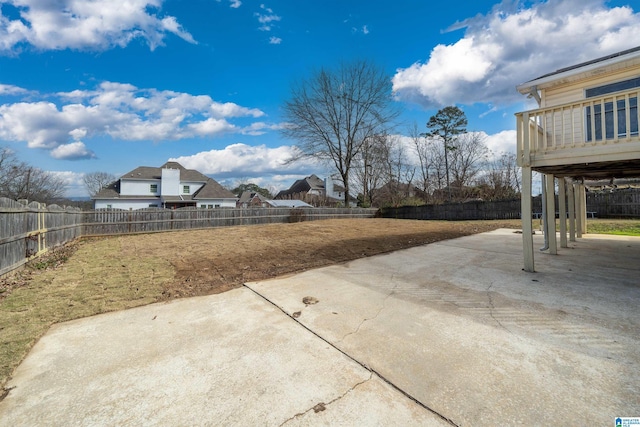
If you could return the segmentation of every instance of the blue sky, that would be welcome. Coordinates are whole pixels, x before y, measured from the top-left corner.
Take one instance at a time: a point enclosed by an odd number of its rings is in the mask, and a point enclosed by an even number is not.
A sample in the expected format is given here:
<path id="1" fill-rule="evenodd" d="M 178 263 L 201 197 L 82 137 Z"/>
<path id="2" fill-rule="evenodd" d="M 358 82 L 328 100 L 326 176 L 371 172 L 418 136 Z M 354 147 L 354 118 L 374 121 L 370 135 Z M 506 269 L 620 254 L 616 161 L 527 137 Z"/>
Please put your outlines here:
<path id="1" fill-rule="evenodd" d="M 86 195 L 81 183 L 83 173 L 105 171 L 119 176 L 138 166 L 159 166 L 171 158 L 211 176 L 225 185 L 246 180 L 277 189 L 286 188 L 296 179 L 312 173 L 328 174 L 312 162 L 283 165 L 295 143 L 280 136 L 282 103 L 289 97 L 291 84 L 307 77 L 315 70 L 358 59 L 370 60 L 385 69 L 391 79 L 394 97 L 402 111 L 399 133 L 405 135 L 415 121 L 422 130 L 431 115 L 444 106 L 456 104 L 466 112 L 470 130 L 486 133 L 486 142 L 495 153 L 515 150 L 514 113 L 532 106 L 515 89 L 516 85 L 559 68 L 633 47 L 639 44 L 640 16 L 638 1 L 566 0 L 493 2 L 482 0 L 435 3 L 423 0 L 272 0 L 268 1 L 232 0 L 0 0 L 0 145 L 12 149 L 21 160 L 61 176 L 69 182 L 68 196 Z"/>

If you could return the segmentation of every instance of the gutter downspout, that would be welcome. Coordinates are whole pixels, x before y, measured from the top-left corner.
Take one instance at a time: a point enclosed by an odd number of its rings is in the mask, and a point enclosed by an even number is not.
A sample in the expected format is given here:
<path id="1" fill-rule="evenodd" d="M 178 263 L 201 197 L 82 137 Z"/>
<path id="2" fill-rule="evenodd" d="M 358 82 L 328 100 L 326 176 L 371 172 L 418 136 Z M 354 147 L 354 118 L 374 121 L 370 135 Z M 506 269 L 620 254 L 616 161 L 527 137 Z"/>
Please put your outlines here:
<path id="1" fill-rule="evenodd" d="M 544 243 L 544 247 L 540 248 L 540 251 L 544 251 L 549 249 L 549 241 L 548 230 L 549 230 L 547 217 L 546 198 L 546 180 L 547 178 L 545 174 L 542 174 L 542 181 L 541 179 L 542 187 L 542 219 L 543 225 Z"/>

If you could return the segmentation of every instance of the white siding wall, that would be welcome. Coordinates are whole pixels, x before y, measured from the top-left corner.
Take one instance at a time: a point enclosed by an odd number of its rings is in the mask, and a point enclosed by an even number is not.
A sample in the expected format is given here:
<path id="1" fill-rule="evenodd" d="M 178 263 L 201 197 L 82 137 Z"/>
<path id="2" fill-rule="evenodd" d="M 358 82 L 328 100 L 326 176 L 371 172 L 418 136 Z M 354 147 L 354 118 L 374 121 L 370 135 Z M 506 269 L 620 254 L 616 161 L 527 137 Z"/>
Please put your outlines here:
<path id="1" fill-rule="evenodd" d="M 130 196 L 144 196 L 159 195 L 161 189 L 160 180 L 131 180 L 121 179 L 120 184 L 120 194 Z M 158 188 L 158 193 L 150 193 L 150 184 L 157 184 Z"/>
<path id="2" fill-rule="evenodd" d="M 116 199 L 112 200 L 96 200 L 94 206 L 95 209 L 107 208 L 109 204 L 111 208 L 116 209 L 123 209 L 127 210 L 132 209 L 137 209 L 148 208 L 150 204 L 158 204 L 161 208 L 160 201 L 137 199 L 133 199 L 119 200 Z"/>
<path id="3" fill-rule="evenodd" d="M 197 182 L 181 181 L 180 183 L 179 190 L 179 194 L 181 195 L 185 195 L 188 193 L 183 193 L 183 186 L 188 185 L 189 187 L 189 193 L 187 194 L 192 194 L 194 193 L 203 186 L 203 182 Z"/>
<path id="4" fill-rule="evenodd" d="M 220 205 L 219 207 L 231 208 L 235 208 L 236 206 L 236 199 L 212 199 L 208 200 L 198 200 L 197 205 L 199 207 L 205 207 L 205 208 L 209 205 L 211 205 L 215 207 L 216 205 Z"/>
<path id="5" fill-rule="evenodd" d="M 161 176 L 162 176 L 161 191 L 162 196 L 176 196 L 180 194 L 182 189 L 180 186 L 180 169 L 162 169 Z"/>
<path id="6" fill-rule="evenodd" d="M 542 107 L 551 107 L 568 103 L 585 100 L 585 90 L 591 88 L 624 80 L 640 76 L 640 71 L 636 68 L 622 71 L 616 71 L 600 75 L 574 83 L 556 86 L 542 91 Z"/>

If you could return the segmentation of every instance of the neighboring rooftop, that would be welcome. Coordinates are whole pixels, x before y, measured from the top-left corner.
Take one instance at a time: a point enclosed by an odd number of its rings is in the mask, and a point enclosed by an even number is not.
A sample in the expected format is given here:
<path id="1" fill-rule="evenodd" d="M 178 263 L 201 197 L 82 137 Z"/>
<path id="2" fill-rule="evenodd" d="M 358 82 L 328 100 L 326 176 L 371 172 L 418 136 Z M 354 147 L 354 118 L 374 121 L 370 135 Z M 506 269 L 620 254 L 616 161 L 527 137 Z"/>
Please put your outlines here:
<path id="1" fill-rule="evenodd" d="M 162 169 L 176 169 L 180 170 L 180 178 L 182 181 L 205 182 L 210 178 L 196 170 L 191 169 L 187 169 L 177 162 L 167 162 L 159 167 L 155 167 L 141 166 L 121 176 L 120 179 L 161 179 Z"/>
<path id="2" fill-rule="evenodd" d="M 204 185 L 192 195 L 179 195 L 177 201 L 221 198 L 236 198 L 234 194 L 222 187 L 218 182 L 196 170 L 184 168 L 182 165 L 176 162 L 167 162 L 159 167 L 140 166 L 129 172 L 124 174 L 117 180 L 102 189 L 92 197 L 93 199 L 134 198 L 138 198 L 141 196 L 124 196 L 120 195 L 120 190 L 121 180 L 160 180 L 162 176 L 162 169 L 176 169 L 180 170 L 180 180 L 188 182 L 198 182 Z M 145 195 L 145 198 L 154 197 Z"/>

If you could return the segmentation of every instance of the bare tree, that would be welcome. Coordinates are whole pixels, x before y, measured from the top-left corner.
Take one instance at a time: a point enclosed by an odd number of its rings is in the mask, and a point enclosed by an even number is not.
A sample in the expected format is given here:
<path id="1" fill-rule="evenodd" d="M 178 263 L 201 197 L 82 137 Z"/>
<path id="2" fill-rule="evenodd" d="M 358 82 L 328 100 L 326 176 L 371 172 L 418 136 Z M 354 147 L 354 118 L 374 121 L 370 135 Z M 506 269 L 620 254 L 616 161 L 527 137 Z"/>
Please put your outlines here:
<path id="1" fill-rule="evenodd" d="M 488 153 L 485 140 L 484 134 L 477 132 L 465 133 L 452 140 L 450 153 L 450 170 L 453 177 L 453 183 L 460 188 L 471 185 L 482 169 L 482 165 Z"/>
<path id="2" fill-rule="evenodd" d="M 413 181 L 415 174 L 415 168 L 410 165 L 406 157 L 405 147 L 397 139 L 397 137 L 392 137 L 387 139 L 387 153 L 385 157 L 387 161 L 385 170 L 387 174 L 386 184 L 388 196 L 388 203 L 394 206 L 398 206 L 407 200 L 411 195 L 413 187 Z"/>
<path id="3" fill-rule="evenodd" d="M 418 169 L 420 184 L 420 189 L 425 196 L 429 193 L 430 169 L 430 165 L 428 153 L 428 148 L 425 135 L 419 132 L 417 123 L 413 122 L 413 127 L 409 128 L 408 134 L 412 141 L 414 150 L 418 159 Z"/>
<path id="4" fill-rule="evenodd" d="M 53 174 L 34 167 L 18 160 L 13 151 L 3 146 L 0 150 L 0 197 L 4 197 L 15 200 L 23 199 L 48 203 L 52 203 L 62 198 L 66 190 L 66 184 L 64 180 Z"/>
<path id="5" fill-rule="evenodd" d="M 516 160 L 515 154 L 511 153 L 503 153 L 502 155 L 489 162 L 484 175 L 479 178 L 478 182 L 479 196 L 486 200 L 491 200 L 512 199 L 517 197 L 520 192 L 520 172 Z"/>
<path id="6" fill-rule="evenodd" d="M 374 135 L 368 139 L 361 151 L 353 170 L 355 178 L 353 185 L 362 191 L 363 196 L 361 201 L 364 206 L 398 205 L 409 197 L 413 187 L 412 183 L 415 173 L 415 167 L 408 162 L 405 148 L 398 136 L 384 135 Z"/>
<path id="7" fill-rule="evenodd" d="M 379 187 L 383 182 L 386 176 L 386 170 L 388 150 L 387 145 L 387 135 L 373 135 L 366 140 L 356 160 L 353 170 L 355 177 L 354 185 L 358 190 L 362 192 L 362 206 L 369 207 L 374 205 L 375 189 Z"/>
<path id="8" fill-rule="evenodd" d="M 421 193 L 421 198 L 427 203 L 432 201 L 431 193 L 436 189 L 442 189 L 445 175 L 444 151 L 442 146 L 434 139 L 428 136 L 424 133 L 419 132 L 417 123 L 414 122 L 413 126 L 409 129 L 408 133 L 413 145 L 413 149 L 418 160 L 417 169 L 418 178 L 417 185 Z"/>
<path id="9" fill-rule="evenodd" d="M 336 70 L 321 69 L 309 79 L 305 80 L 293 87 L 290 100 L 286 102 L 283 109 L 285 118 L 289 125 L 282 131 L 285 136 L 297 141 L 301 157 L 312 157 L 327 162 L 338 172 L 345 187 L 345 205 L 349 205 L 350 193 L 350 175 L 352 168 L 368 139 L 375 135 L 386 133 L 398 113 L 392 106 L 390 78 L 383 70 L 366 61 L 357 61 L 349 64 L 343 64 Z"/>
<path id="10" fill-rule="evenodd" d="M 93 173 L 88 173 L 83 176 L 83 182 L 90 196 L 92 196 L 99 192 L 103 188 L 108 185 L 112 183 L 117 179 L 115 175 L 105 172 L 91 172 Z"/>

